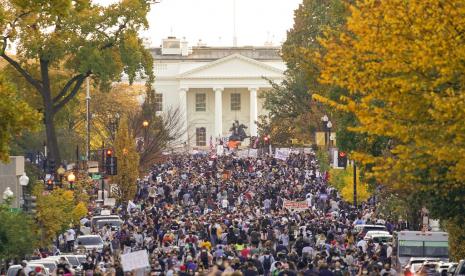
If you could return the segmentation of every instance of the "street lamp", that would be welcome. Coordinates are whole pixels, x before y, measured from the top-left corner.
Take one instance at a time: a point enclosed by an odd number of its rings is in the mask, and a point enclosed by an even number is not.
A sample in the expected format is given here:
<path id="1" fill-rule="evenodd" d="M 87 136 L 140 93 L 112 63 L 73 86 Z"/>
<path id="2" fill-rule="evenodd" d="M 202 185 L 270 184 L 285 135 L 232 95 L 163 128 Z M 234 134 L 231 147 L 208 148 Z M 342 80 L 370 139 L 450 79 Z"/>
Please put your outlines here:
<path id="1" fill-rule="evenodd" d="M 323 122 L 323 127 L 325 138 L 325 143 L 324 141 L 325 146 L 327 145 L 327 141 L 329 140 L 327 136 L 327 126 L 329 119 L 329 118 L 325 113 L 325 115 L 321 117 L 321 121 Z"/>
<path id="2" fill-rule="evenodd" d="M 332 125 L 331 121 L 328 121 L 326 125 L 328 130 L 328 142 L 330 148 L 331 146 L 331 131 Z"/>
<path id="3" fill-rule="evenodd" d="M 75 182 L 76 178 L 76 177 L 72 171 L 68 176 L 67 179 L 70 184 L 70 189 L 73 189 L 73 183 Z"/>
<path id="4" fill-rule="evenodd" d="M 29 178 L 24 171 L 22 175 L 21 175 L 19 179 L 19 183 L 22 187 L 22 195 L 24 201 L 25 196 L 25 192 L 26 186 L 27 186 L 29 182 Z"/>
<path id="5" fill-rule="evenodd" d="M 15 194 L 11 191 L 10 187 L 7 187 L 3 193 L 3 198 L 4 202 L 8 205 L 10 205 L 12 199 L 14 195 Z"/>
<path id="6" fill-rule="evenodd" d="M 66 170 L 64 169 L 62 165 L 60 165 L 60 166 L 57 170 L 58 176 L 59 174 L 60 182 L 60 187 L 62 188 L 63 181 L 63 177 L 65 173 Z"/>
<path id="7" fill-rule="evenodd" d="M 144 147 L 147 147 L 146 142 L 147 144 L 147 131 L 149 124 L 150 123 L 146 120 L 144 120 L 142 124 L 142 125 L 144 128 Z"/>

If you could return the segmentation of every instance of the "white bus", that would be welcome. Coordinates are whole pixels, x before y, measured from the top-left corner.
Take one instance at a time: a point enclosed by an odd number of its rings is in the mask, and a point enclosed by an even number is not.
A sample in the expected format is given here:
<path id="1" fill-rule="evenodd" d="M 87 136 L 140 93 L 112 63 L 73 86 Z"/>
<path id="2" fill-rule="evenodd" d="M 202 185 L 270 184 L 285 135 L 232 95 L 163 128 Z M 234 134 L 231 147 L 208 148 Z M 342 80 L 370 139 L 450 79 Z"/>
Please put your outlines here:
<path id="1" fill-rule="evenodd" d="M 436 259 L 448 262 L 449 256 L 448 233 L 444 232 L 433 232 L 411 231 L 401 231 L 397 233 L 396 246 L 396 266 L 400 269 L 406 265 L 411 258 L 427 258 Z"/>

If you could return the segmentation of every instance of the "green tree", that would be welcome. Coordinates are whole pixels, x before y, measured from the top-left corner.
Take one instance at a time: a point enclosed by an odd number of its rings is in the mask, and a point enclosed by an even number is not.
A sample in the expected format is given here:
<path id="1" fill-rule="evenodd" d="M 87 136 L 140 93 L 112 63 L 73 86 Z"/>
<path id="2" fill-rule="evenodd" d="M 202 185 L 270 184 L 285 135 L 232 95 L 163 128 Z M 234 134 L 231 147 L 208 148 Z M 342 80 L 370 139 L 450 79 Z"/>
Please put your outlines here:
<path id="1" fill-rule="evenodd" d="M 0 5 L 0 42 L 0 56 L 21 75 L 30 88 L 25 91 L 25 98 L 38 95 L 41 101 L 45 124 L 47 141 L 51 160 L 61 161 L 54 121 L 55 116 L 77 95 L 86 77 L 91 77 L 103 87 L 107 87 L 112 81 L 117 80 L 125 73 L 131 82 L 139 75 L 147 78 L 149 83 L 153 82 L 152 56 L 144 47 L 138 31 L 148 27 L 146 16 L 154 0 L 128 0 L 106 6 L 96 4 L 89 0 L 74 1 L 70 0 L 43 1 L 27 0 L 4 0 Z M 16 46 L 16 56 L 6 53 L 11 44 Z M 51 71 L 61 67 L 66 70 L 57 75 Z"/>
<path id="2" fill-rule="evenodd" d="M 24 101 L 17 95 L 17 90 L 8 80 L 3 73 L 0 73 L 0 149 L 0 160 L 8 162 L 10 149 L 9 144 L 14 137 L 21 134 L 25 130 L 36 130 L 40 120 L 40 114 L 34 110 Z"/>
<path id="3" fill-rule="evenodd" d="M 32 217 L 21 212 L 10 212 L 10 206 L 1 203 L 0 208 L 0 260 L 25 257 L 24 255 L 32 253 L 38 244 L 37 228 Z"/>
<path id="4" fill-rule="evenodd" d="M 327 91 L 329 87 L 319 83 L 318 78 L 320 69 L 314 60 L 308 58 L 309 53 L 319 52 L 322 48 L 318 39 L 328 29 L 336 30 L 342 27 L 348 13 L 343 0 L 304 0 L 295 12 L 293 28 L 288 31 L 286 40 L 282 48 L 282 56 L 287 65 L 286 77 L 282 84 L 272 83 L 273 89 L 261 96 L 265 99 L 264 105 L 270 112 L 270 120 L 272 125 L 276 121 L 277 125 L 284 121 L 290 121 L 290 135 L 287 139 L 295 138 L 309 143 L 314 140 L 314 132 L 322 128 L 320 119 L 324 112 L 323 107 L 311 99 L 315 92 Z M 338 125 L 334 121 L 334 126 Z"/>
<path id="5" fill-rule="evenodd" d="M 127 118 L 123 117 L 120 123 L 115 142 L 115 154 L 117 158 L 118 172 L 114 179 L 119 188 L 119 192 L 117 195 L 118 202 L 126 202 L 134 198 L 137 188 L 137 184 L 136 182 L 139 175 L 139 155 L 136 150 L 135 138 L 129 128 Z"/>

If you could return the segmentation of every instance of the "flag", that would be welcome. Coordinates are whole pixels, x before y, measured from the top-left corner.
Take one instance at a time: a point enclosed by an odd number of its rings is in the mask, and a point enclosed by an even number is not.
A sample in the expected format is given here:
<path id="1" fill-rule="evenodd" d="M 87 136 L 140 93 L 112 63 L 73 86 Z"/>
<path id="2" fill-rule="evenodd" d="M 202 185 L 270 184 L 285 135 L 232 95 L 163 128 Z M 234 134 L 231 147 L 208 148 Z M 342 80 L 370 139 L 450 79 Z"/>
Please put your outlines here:
<path id="1" fill-rule="evenodd" d="M 213 151 L 214 149 L 213 143 L 213 139 L 211 135 L 210 138 L 210 151 Z"/>
<path id="2" fill-rule="evenodd" d="M 256 137 L 253 145 L 253 148 L 257 148 L 259 140 L 259 137 Z"/>

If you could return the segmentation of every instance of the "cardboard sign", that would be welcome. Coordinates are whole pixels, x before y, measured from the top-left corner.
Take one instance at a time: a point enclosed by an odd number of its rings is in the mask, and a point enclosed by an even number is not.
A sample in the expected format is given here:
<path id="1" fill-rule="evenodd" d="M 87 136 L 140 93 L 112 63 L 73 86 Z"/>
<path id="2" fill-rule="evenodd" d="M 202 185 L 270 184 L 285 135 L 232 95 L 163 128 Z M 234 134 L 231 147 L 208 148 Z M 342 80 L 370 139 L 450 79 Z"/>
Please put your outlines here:
<path id="1" fill-rule="evenodd" d="M 308 205 L 306 201 L 296 201 L 284 200 L 283 204 L 283 208 L 293 211 L 302 212 L 300 211 L 305 211 L 309 209 Z"/>
<path id="2" fill-rule="evenodd" d="M 284 160 L 284 161 L 287 160 L 290 154 L 290 150 L 287 148 L 278 148 L 280 149 L 276 149 L 275 154 L 275 159 Z"/>
<path id="3" fill-rule="evenodd" d="M 256 149 L 249 149 L 248 156 L 250 157 L 257 158 L 258 156 L 258 150 Z"/>
<path id="4" fill-rule="evenodd" d="M 148 255 L 146 250 L 142 250 L 134 252 L 133 252 L 126 254 L 121 255 L 121 262 L 123 269 L 125 272 L 150 267 Z"/>

